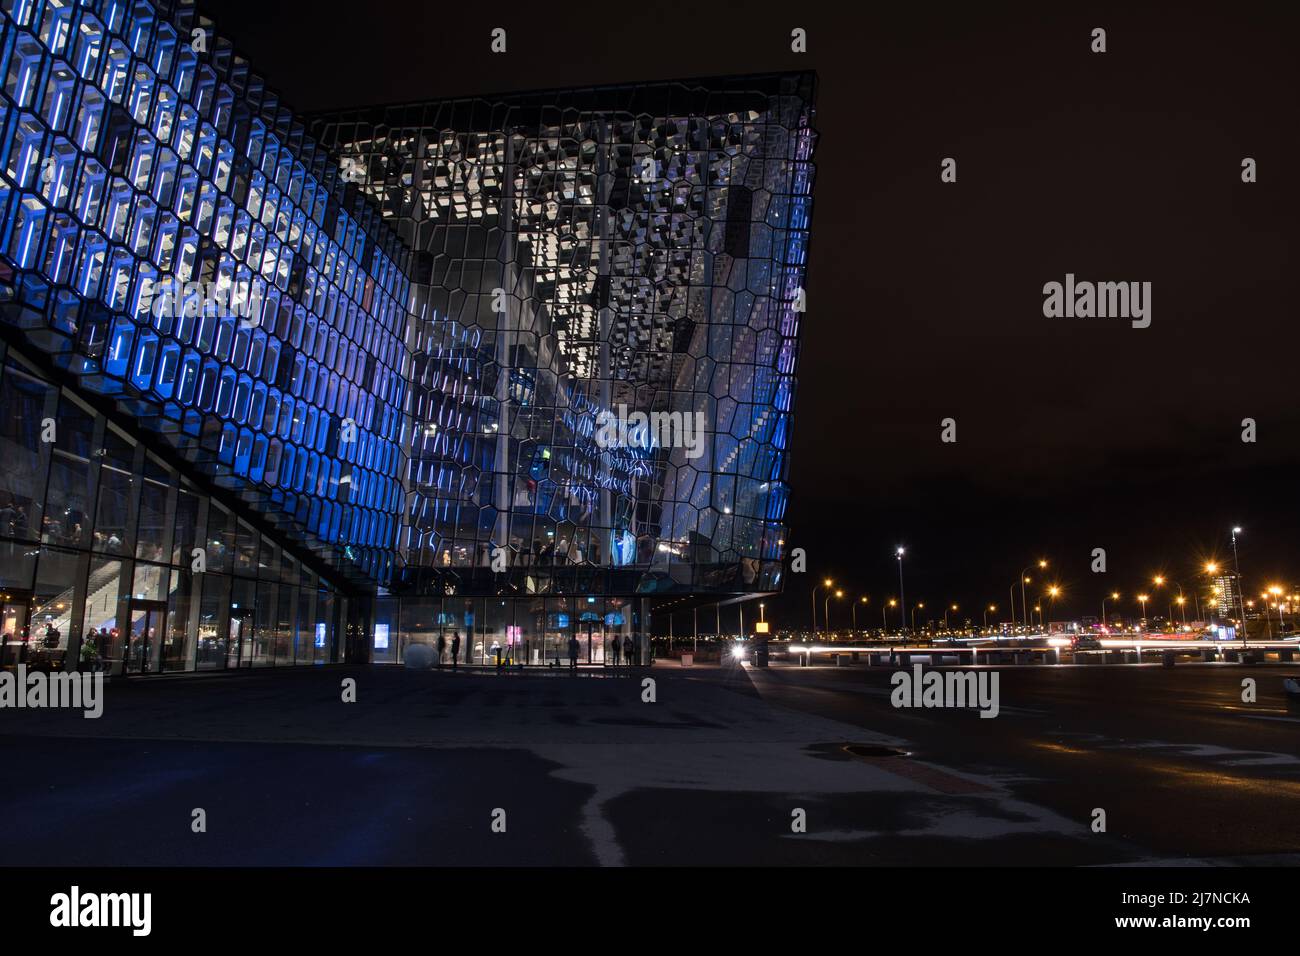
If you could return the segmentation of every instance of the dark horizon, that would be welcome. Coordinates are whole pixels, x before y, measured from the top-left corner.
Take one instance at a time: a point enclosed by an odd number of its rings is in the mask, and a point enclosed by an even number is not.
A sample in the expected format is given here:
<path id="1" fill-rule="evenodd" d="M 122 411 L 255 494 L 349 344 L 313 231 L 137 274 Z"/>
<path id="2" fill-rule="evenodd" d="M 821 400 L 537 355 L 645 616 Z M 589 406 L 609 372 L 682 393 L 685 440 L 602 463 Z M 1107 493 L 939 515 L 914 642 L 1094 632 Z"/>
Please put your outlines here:
<path id="1" fill-rule="evenodd" d="M 906 598 L 975 607 L 1003 602 L 1020 568 L 1043 555 L 1052 561 L 1072 615 L 1097 614 L 1103 592 L 1131 593 L 1162 571 L 1191 588 L 1192 571 L 1207 555 L 1228 556 L 1228 531 L 1237 524 L 1246 589 L 1300 580 L 1294 547 L 1300 521 L 1288 506 L 1300 453 L 1300 412 L 1288 395 L 1297 344 L 1286 272 L 1297 251 L 1290 232 L 1299 196 L 1286 159 L 1300 152 L 1289 94 L 1300 86 L 1300 68 L 1290 50 L 1294 13 L 1207 5 L 1097 5 L 1075 10 L 1016 4 L 954 10 L 926 7 L 841 13 L 834 6 L 765 6 L 740 19 L 725 10 L 671 2 L 635 41 L 654 54 L 628 60 L 628 31 L 596 22 L 577 32 L 565 18 L 539 21 L 520 5 L 460 11 L 376 0 L 365 19 L 307 17 L 299 4 L 214 0 L 203 5 L 290 105 L 301 112 L 482 93 L 798 69 L 818 72 L 817 184 L 792 454 L 789 545 L 809 552 L 809 577 L 793 576 L 767 610 L 778 622 L 805 623 L 811 582 L 828 574 L 869 595 L 879 624 L 879 600 L 898 590 L 894 547 L 908 546 Z M 1045 319 L 1042 286 L 1069 273 L 1088 280 L 1152 282 L 1152 325 L 1140 330 L 1119 319 Z M 348 69 L 314 70 L 323 49 L 348 49 Z M 488 54 L 488 32 L 497 25 L 510 31 L 507 55 Z M 789 31 L 808 30 L 808 54 L 790 53 Z M 940 160 L 957 158 L 957 183 L 940 183 Z M 1258 163 L 1258 182 L 1241 182 L 1241 161 L 1249 155 Z M 1096 547 L 1107 549 L 1108 574 L 1088 571 Z M 1107 53 L 1089 51 L 1091 30 L 1107 29 Z M 957 443 L 940 442 L 940 421 L 957 419 Z M 1258 423 L 1255 444 L 1239 438 L 1247 416 Z"/>

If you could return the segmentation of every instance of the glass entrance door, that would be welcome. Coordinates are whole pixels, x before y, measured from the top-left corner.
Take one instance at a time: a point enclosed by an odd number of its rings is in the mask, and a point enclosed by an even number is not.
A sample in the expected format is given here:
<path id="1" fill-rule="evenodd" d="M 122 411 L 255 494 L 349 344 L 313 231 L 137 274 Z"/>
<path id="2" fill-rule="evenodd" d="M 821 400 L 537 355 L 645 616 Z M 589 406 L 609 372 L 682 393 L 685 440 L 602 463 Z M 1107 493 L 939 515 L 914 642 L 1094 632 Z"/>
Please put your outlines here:
<path id="1" fill-rule="evenodd" d="M 31 603 L 29 597 L 6 593 L 0 597 L 0 666 L 13 666 L 26 660 L 28 645 Z"/>
<path id="2" fill-rule="evenodd" d="M 131 599 L 128 616 L 129 626 L 126 672 L 130 674 L 144 674 L 161 671 L 162 644 L 166 623 L 166 606 L 164 602 Z"/>
<path id="3" fill-rule="evenodd" d="M 229 621 L 229 635 L 227 645 L 227 668 L 252 667 L 254 652 L 254 619 L 252 609 L 231 609 Z"/>

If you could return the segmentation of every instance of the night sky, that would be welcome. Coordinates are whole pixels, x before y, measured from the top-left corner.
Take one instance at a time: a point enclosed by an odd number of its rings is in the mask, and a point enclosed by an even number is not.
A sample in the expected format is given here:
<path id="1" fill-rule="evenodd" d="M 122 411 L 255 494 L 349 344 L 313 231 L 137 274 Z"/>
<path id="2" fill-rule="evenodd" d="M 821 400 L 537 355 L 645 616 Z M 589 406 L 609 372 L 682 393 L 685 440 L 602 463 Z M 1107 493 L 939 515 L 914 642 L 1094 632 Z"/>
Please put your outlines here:
<path id="1" fill-rule="evenodd" d="M 810 68 L 819 72 L 815 202 L 792 464 L 791 545 L 806 547 L 815 577 L 828 573 L 872 599 L 866 621 L 880 622 L 879 600 L 897 592 L 896 544 L 907 545 L 907 602 L 958 603 L 978 621 L 981 605 L 1004 604 L 1021 567 L 1045 555 L 1066 592 L 1057 615 L 1097 613 L 1102 592 L 1137 593 L 1161 570 L 1191 589 L 1196 565 L 1207 556 L 1230 557 L 1227 530 L 1240 523 L 1242 570 L 1250 593 L 1269 581 L 1300 583 L 1295 501 L 1300 491 L 1296 242 L 1300 169 L 1298 17 L 1264 4 L 1031 4 L 897 5 L 849 13 L 845 4 L 659 2 L 647 5 L 443 4 L 370 0 L 363 4 L 209 0 L 204 6 L 288 105 L 300 111 L 513 90 Z M 1152 282 L 1152 326 L 1134 330 L 1122 319 L 1045 319 L 1042 284 L 1078 279 Z M 809 580 L 793 577 L 776 615 L 783 624 L 807 623 Z M 488 55 L 488 33 L 496 25 L 509 30 L 509 54 Z M 790 53 L 789 32 L 796 25 L 809 30 L 809 54 Z M 959 163 L 957 184 L 940 183 L 940 160 L 951 155 Z M 1088 571 L 1094 547 L 1107 549 L 1108 574 Z M 957 419 L 957 444 L 940 442 L 940 419 Z M 1106 28 L 1108 53 L 1090 53 L 1092 28 Z M 1259 182 L 1241 183 L 1241 160 L 1257 159 Z M 1257 443 L 1240 441 L 1245 416 L 1258 421 Z"/>

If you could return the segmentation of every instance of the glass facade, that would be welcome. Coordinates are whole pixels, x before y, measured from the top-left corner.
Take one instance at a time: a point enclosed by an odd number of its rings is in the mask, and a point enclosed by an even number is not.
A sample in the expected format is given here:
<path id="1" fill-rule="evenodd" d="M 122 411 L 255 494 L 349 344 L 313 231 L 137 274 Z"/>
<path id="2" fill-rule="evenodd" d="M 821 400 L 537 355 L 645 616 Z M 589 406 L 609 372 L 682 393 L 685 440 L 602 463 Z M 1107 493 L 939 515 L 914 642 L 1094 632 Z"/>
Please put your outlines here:
<path id="1" fill-rule="evenodd" d="M 341 599 L 331 583 L 262 535 L 66 387 L 60 387 L 19 354 L 0 345 L 0 459 L 15 466 L 0 473 L 0 664 L 51 668 L 98 667 L 112 674 L 145 674 L 338 661 Z M 196 571 L 194 543 L 207 541 L 210 559 Z M 237 554 L 222 546 L 227 539 L 241 542 Z M 57 424 L 52 437 L 41 424 L 50 420 Z"/>
<path id="2" fill-rule="evenodd" d="M 413 425 L 395 587 L 511 588 L 521 593 L 740 594 L 780 588 L 785 536 L 787 457 L 812 190 L 812 75 L 780 74 L 684 83 L 658 83 L 365 109 L 317 119 L 312 129 L 411 248 L 412 370 L 407 409 Z M 629 422 L 625 437 L 605 424 Z"/>
<path id="3" fill-rule="evenodd" d="M 581 662 L 612 664 L 615 642 L 641 660 L 656 601 L 721 600 L 779 590 L 785 556 L 788 455 L 812 200 L 813 75 L 796 73 L 664 82 L 364 109 L 302 121 L 186 0 L 0 0 L 0 332 L 6 347 L 0 410 L 7 473 L 0 480 L 0 574 L 5 660 L 75 660 L 91 631 L 115 673 L 209 670 L 350 659 L 399 662 L 410 643 L 442 644 L 444 661 L 549 665 L 577 648 Z"/>
<path id="4" fill-rule="evenodd" d="M 83 392 L 109 400 L 184 456 L 195 470 L 233 492 L 285 532 L 360 583 L 389 573 L 401 493 L 401 423 L 405 389 L 406 255 L 402 245 L 263 82 L 191 7 L 134 0 L 3 0 L 0 42 L 0 243 L 7 275 L 0 275 L 4 322 L 70 374 Z"/>

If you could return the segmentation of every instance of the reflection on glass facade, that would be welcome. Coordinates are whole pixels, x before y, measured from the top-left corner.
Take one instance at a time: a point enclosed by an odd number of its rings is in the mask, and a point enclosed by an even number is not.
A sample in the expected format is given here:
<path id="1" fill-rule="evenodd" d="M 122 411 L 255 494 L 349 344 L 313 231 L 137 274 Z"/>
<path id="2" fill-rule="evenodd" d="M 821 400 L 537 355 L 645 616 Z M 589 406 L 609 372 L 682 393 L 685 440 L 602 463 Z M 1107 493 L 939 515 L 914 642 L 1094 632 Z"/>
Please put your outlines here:
<path id="1" fill-rule="evenodd" d="M 0 0 L 0 331 L 7 346 L 0 382 L 0 440 L 9 470 L 0 480 L 0 617 L 6 660 L 79 655 L 85 633 L 118 673 L 227 669 L 342 659 L 398 661 L 410 643 L 426 643 L 465 663 L 555 664 L 575 647 L 583 663 L 643 658 L 655 601 L 729 599 L 779 590 L 785 553 L 788 455 L 813 184 L 813 75 L 800 73 L 643 84 L 366 109 L 304 120 L 295 116 L 186 0 Z"/>
<path id="2" fill-rule="evenodd" d="M 368 109 L 318 118 L 312 128 L 413 250 L 410 414 L 414 435 L 406 477 L 406 505 L 398 546 L 404 575 L 393 584 L 426 588 L 432 579 L 461 590 L 506 582 L 518 593 L 737 594 L 778 589 L 785 538 L 787 456 L 812 184 L 812 76 L 787 74 L 568 91 Z M 671 427 L 613 444 L 601 440 L 602 422 L 639 415 L 674 426 L 699 422 L 698 435 Z"/>

